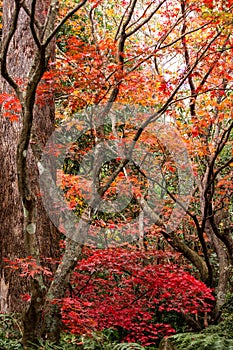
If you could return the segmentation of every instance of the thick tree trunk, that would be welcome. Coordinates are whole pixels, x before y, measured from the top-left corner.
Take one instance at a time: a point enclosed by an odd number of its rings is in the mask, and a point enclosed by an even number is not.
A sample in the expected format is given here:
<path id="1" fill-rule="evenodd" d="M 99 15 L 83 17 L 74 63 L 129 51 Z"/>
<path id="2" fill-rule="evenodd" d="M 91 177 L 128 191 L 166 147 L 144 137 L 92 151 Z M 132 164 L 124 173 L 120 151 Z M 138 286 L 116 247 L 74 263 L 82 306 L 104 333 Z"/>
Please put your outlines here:
<path id="1" fill-rule="evenodd" d="M 27 291 L 27 285 L 17 273 L 13 273 L 10 269 L 4 269 L 3 262 L 3 257 L 12 260 L 17 257 L 24 257 L 28 254 L 27 249 L 27 242 L 24 241 L 23 226 L 23 211 L 21 199 L 19 194 L 17 176 L 17 145 L 22 126 L 22 119 L 18 122 L 12 122 L 7 118 L 1 116 L 0 127 L 0 150 L 1 154 L 0 161 L 0 224 L 1 222 L 0 231 L 1 272 L 0 279 L 0 312 L 21 311 L 25 307 L 19 296 Z M 38 106 L 34 109 L 33 132 L 30 149 L 27 159 L 30 172 L 31 187 L 33 192 L 36 196 L 37 230 L 36 245 L 41 256 L 46 257 L 55 257 L 58 253 L 58 241 L 59 237 L 55 228 L 50 221 L 43 207 L 39 194 L 38 176 L 37 163 L 40 157 L 42 149 L 53 130 L 54 122 L 54 104 L 52 98 L 43 106 Z M 17 30 L 11 42 L 7 62 L 9 72 L 12 77 L 16 78 L 20 81 L 24 82 L 28 75 L 36 50 L 35 44 L 30 31 L 28 16 L 22 8 L 19 15 Z M 6 36 L 10 26 L 11 18 L 14 8 L 14 0 L 6 0 L 3 4 L 3 38 Z M 37 1 L 38 5 L 37 11 L 41 14 L 37 18 L 38 21 L 43 21 L 44 14 L 49 5 L 50 1 L 46 0 Z M 12 92 L 5 80 L 1 77 L 1 92 Z M 54 46 L 51 44 L 50 49 L 51 55 L 53 55 Z"/>

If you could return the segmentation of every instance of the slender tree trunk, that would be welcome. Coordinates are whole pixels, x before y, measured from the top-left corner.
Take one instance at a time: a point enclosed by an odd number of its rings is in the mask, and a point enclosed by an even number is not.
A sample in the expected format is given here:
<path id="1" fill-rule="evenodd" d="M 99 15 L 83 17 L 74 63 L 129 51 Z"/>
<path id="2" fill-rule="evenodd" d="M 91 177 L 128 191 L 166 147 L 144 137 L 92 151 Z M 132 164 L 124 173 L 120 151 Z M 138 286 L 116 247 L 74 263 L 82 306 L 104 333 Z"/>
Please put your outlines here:
<path id="1" fill-rule="evenodd" d="M 217 256 L 218 262 L 218 269 L 215 273 L 214 280 L 217 285 L 216 292 L 216 303 L 214 311 L 216 317 L 218 317 L 221 308 L 225 302 L 226 298 L 229 288 L 229 275 L 230 271 L 231 259 L 227 244 L 223 244 L 223 243 L 215 233 L 211 224 L 211 219 L 217 227 L 221 221 L 225 217 L 221 217 L 221 212 L 214 215 L 212 208 L 212 199 L 208 203 L 208 198 L 205 194 L 208 184 L 207 178 L 208 178 L 209 167 L 207 167 L 206 172 L 199 187 L 200 187 L 200 204 L 202 216 L 202 220 L 206 219 L 205 220 L 205 231 L 207 235 L 211 245 Z"/>

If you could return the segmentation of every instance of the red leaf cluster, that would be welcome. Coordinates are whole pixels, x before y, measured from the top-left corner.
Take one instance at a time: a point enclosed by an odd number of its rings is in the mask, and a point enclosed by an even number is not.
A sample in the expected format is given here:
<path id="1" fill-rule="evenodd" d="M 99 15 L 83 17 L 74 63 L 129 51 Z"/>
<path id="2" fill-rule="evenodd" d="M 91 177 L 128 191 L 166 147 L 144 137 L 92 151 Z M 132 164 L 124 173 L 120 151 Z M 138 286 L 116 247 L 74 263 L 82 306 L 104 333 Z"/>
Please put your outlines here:
<path id="1" fill-rule="evenodd" d="M 4 259 L 5 262 L 9 264 L 5 267 L 15 270 L 19 270 L 20 274 L 18 275 L 22 277 L 33 278 L 38 274 L 42 274 L 46 276 L 51 276 L 52 272 L 46 267 L 44 267 L 38 264 L 38 263 L 35 259 L 30 256 L 26 257 L 28 258 L 16 258 L 16 259 L 12 261 L 8 259 Z"/>
<path id="2" fill-rule="evenodd" d="M 165 253 L 152 250 L 146 252 L 138 250 L 118 248 L 113 250 L 96 251 L 88 254 L 86 258 L 80 261 L 72 278 L 73 293 L 63 300 L 62 311 L 63 322 L 70 331 L 77 334 L 88 333 L 92 331 L 113 328 L 123 331 L 125 336 L 124 341 L 137 341 L 144 345 L 155 344 L 158 338 L 169 335 L 175 332 L 172 326 L 163 321 L 163 315 L 172 311 L 183 314 L 195 314 L 210 311 L 210 301 L 214 299 L 210 289 L 203 283 L 199 281 L 175 264 L 167 263 Z"/>

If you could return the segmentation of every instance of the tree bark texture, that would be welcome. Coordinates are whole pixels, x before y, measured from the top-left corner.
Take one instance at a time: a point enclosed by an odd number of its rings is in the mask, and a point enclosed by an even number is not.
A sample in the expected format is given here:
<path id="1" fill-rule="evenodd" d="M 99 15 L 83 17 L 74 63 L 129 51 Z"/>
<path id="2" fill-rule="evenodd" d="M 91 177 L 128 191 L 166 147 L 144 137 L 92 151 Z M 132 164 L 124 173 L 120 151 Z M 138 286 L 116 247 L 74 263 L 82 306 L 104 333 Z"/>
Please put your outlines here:
<path id="1" fill-rule="evenodd" d="M 1 116 L 0 127 L 0 221 L 0 245 L 1 263 L 0 286 L 0 312 L 21 311 L 25 307 L 21 300 L 20 295 L 25 293 L 27 289 L 26 283 L 17 274 L 8 269 L 4 268 L 3 258 L 13 260 L 17 257 L 25 257 L 27 254 L 27 242 L 24 241 L 23 226 L 23 209 L 21 199 L 19 194 L 17 178 L 17 146 L 22 126 L 22 119 L 17 122 L 11 122 L 8 118 Z M 58 243 L 59 237 L 55 228 L 49 219 L 43 207 L 39 193 L 38 174 L 37 163 L 40 158 L 43 147 L 54 129 L 54 102 L 51 97 L 44 105 L 37 105 L 34 109 L 34 114 L 32 130 L 32 135 L 29 152 L 27 156 L 27 160 L 31 189 L 36 197 L 37 229 L 36 243 L 39 253 L 43 257 L 56 257 L 58 253 Z M 7 65 L 10 75 L 20 83 L 22 83 L 26 80 L 37 49 L 30 30 L 30 21 L 28 16 L 25 11 L 21 8 L 17 25 L 17 30 L 11 41 L 7 59 Z M 3 3 L 3 39 L 7 34 L 11 21 L 14 8 L 14 0 L 5 0 Z M 44 15 L 50 4 L 48 0 L 37 1 L 37 6 L 36 13 L 41 14 L 36 16 L 37 23 L 43 23 Z M 1 77 L 1 92 L 12 93 L 12 90 L 7 82 Z M 49 47 L 51 59 L 54 57 L 54 43 Z M 29 5 L 31 1 L 25 3 Z"/>

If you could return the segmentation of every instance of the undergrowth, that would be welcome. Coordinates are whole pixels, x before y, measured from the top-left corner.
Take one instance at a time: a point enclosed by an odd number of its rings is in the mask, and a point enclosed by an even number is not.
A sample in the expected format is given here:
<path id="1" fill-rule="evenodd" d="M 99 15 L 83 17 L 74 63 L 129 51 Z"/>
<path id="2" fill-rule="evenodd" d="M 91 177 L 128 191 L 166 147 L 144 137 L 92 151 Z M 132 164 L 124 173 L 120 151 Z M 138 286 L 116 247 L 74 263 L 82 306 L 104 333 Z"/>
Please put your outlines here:
<path id="1" fill-rule="evenodd" d="M 99 332 L 93 333 L 93 337 L 78 337 L 74 335 L 67 333 L 62 333 L 61 340 L 59 345 L 53 343 L 49 341 L 44 342 L 39 340 L 38 345 L 33 345 L 30 350 L 147 350 L 138 344 L 134 343 L 122 343 L 118 344 L 110 339 L 111 337 L 111 330 L 103 332 Z M 18 315 L 14 314 L 0 314 L 0 350 L 24 350 L 21 342 L 22 338 L 22 326 L 19 320 Z"/>
<path id="2" fill-rule="evenodd" d="M 217 325 L 210 326 L 206 329 L 199 333 L 180 333 L 168 338 L 169 342 L 175 350 L 233 350 L 233 314 L 231 311 L 224 320 Z M 88 336 L 79 337 L 69 333 L 64 333 L 63 332 L 59 346 L 48 341 L 44 342 L 41 341 L 37 346 L 32 346 L 31 350 L 156 350 L 155 347 L 146 348 L 136 343 L 118 343 L 113 334 L 114 330 L 109 329 L 102 332 L 97 332 L 93 333 L 92 337 Z M 21 343 L 22 335 L 22 326 L 16 314 L 0 314 L 0 350 L 23 350 L 23 347 Z"/>

